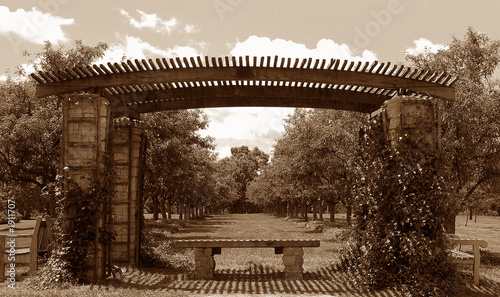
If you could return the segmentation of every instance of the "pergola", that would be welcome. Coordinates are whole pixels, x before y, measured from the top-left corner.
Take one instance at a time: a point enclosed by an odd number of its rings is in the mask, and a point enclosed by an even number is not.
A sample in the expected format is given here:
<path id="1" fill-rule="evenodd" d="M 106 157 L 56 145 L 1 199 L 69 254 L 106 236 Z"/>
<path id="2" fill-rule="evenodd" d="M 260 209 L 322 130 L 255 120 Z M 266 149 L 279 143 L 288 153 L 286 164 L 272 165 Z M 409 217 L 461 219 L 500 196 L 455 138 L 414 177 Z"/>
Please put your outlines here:
<path id="1" fill-rule="evenodd" d="M 380 108 L 383 102 L 395 96 L 401 90 L 423 97 L 431 97 L 454 100 L 453 84 L 455 79 L 445 73 L 424 72 L 401 65 L 373 62 L 352 62 L 335 59 L 328 60 L 298 59 L 271 57 L 247 57 L 201 58 L 187 58 L 138 60 L 75 68 L 56 72 L 40 72 L 31 76 L 39 83 L 36 92 L 37 97 L 79 93 L 99 94 L 108 99 L 116 116 L 126 116 L 138 118 L 140 113 L 168 110 L 215 107 L 258 106 L 273 107 L 301 107 L 339 109 L 370 113 Z"/>
<path id="2" fill-rule="evenodd" d="M 260 106 L 265 107 L 298 107 L 336 109 L 372 113 L 384 107 L 382 114 L 385 134 L 389 140 L 396 141 L 402 133 L 414 135 L 424 144 L 417 149 L 429 150 L 440 149 L 440 114 L 436 98 L 452 101 L 455 97 L 453 85 L 456 79 L 444 73 L 424 72 L 401 65 L 373 62 L 351 62 L 343 60 L 296 59 L 275 57 L 247 57 L 154 59 L 130 60 L 119 63 L 81 67 L 52 72 L 39 72 L 31 75 L 37 81 L 36 96 L 42 97 L 54 95 L 63 97 L 63 120 L 61 166 L 65 182 L 70 178 L 84 188 L 89 187 L 89 182 L 103 166 L 104 155 L 111 154 L 113 163 L 113 169 L 116 173 L 115 192 L 111 205 L 107 206 L 98 227 L 108 224 L 116 233 L 116 240 L 107 245 L 102 244 L 96 238 L 94 259 L 89 272 L 94 281 L 105 277 L 106 265 L 113 263 L 138 264 L 142 191 L 142 169 L 145 148 L 144 127 L 139 120 L 142 113 L 195 108 Z"/>

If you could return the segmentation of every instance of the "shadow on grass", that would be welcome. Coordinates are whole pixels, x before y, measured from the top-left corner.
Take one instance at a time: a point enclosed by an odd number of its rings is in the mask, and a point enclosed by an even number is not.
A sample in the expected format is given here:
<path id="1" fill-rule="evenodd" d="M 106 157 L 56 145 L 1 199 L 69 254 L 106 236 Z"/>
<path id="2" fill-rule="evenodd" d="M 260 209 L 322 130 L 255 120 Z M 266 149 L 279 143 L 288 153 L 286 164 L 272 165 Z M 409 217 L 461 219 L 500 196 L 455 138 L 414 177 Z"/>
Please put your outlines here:
<path id="1" fill-rule="evenodd" d="M 165 292 L 175 292 L 179 293 L 211 295 L 216 294 L 250 294 L 279 295 L 285 294 L 294 295 L 323 295 L 346 296 L 404 296 L 402 292 L 395 289 L 386 289 L 381 291 L 365 292 L 358 290 L 352 279 L 334 266 L 322 268 L 317 270 L 304 273 L 304 280 L 288 281 L 284 280 L 283 271 L 269 266 L 252 263 L 245 269 L 216 269 L 213 280 L 195 279 L 193 272 L 168 269 L 127 268 L 121 275 L 107 280 L 107 285 L 116 288 L 124 288 L 144 290 L 157 290 Z M 496 297 L 500 291 L 500 282 L 482 278 L 480 287 L 469 284 L 460 290 L 463 296 Z"/>
<path id="2" fill-rule="evenodd" d="M 214 279 L 208 280 L 195 279 L 192 273 L 169 270 L 136 269 L 130 268 L 124 271 L 122 275 L 108 280 L 108 285 L 117 288 L 127 288 L 179 292 L 193 294 L 259 294 L 272 295 L 277 294 L 306 295 L 364 296 L 402 296 L 402 294 L 394 290 L 388 289 L 379 292 L 365 293 L 360 292 L 347 278 L 345 274 L 332 267 L 304 273 L 304 280 L 288 281 L 284 280 L 283 271 L 269 266 L 252 263 L 245 269 L 216 269 Z"/>

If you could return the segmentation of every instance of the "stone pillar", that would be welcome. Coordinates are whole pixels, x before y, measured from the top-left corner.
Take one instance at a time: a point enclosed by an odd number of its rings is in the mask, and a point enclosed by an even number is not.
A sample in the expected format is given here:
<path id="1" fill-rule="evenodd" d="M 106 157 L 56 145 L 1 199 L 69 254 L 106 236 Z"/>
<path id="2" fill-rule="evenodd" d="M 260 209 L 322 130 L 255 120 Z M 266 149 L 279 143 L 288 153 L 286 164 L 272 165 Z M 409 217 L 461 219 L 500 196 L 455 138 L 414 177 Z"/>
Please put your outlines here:
<path id="1" fill-rule="evenodd" d="M 303 261 L 303 249 L 300 247 L 283 247 L 283 254 L 282 258 L 284 266 L 285 266 L 284 273 L 285 280 L 303 280 L 303 267 L 302 269 Z"/>
<path id="2" fill-rule="evenodd" d="M 195 263 L 196 279 L 213 279 L 214 275 L 215 266 L 215 262 L 213 257 L 212 248 L 197 248 L 195 251 Z"/>
<path id="3" fill-rule="evenodd" d="M 441 116 L 441 112 L 443 104 L 440 99 L 426 99 L 413 96 L 397 96 L 384 102 L 382 114 L 382 119 L 384 123 L 384 132 L 393 145 L 397 147 L 400 137 L 407 135 L 413 140 L 415 140 L 417 145 L 414 149 L 426 152 L 442 152 L 441 124 L 442 120 Z M 448 233 L 455 234 L 455 214 L 451 213 L 446 223 L 446 229 Z"/>
<path id="4" fill-rule="evenodd" d="M 384 124 L 384 132 L 393 145 L 397 147 L 400 137 L 407 135 L 418 143 L 416 149 L 428 152 L 441 151 L 442 144 L 441 141 L 441 112 L 440 108 L 442 104 L 441 100 L 437 99 L 426 99 L 413 96 L 397 96 L 384 102 L 383 106 L 382 117 Z"/>
<path id="5" fill-rule="evenodd" d="M 144 124 L 139 121 L 126 118 L 120 118 L 114 120 L 113 127 L 114 127 L 111 151 L 113 155 L 114 169 L 116 175 L 115 184 L 115 196 L 112 202 L 111 209 L 111 224 L 113 229 L 116 233 L 116 238 L 111 245 L 111 261 L 113 264 L 130 265 L 138 265 L 139 257 L 140 233 L 140 224 L 142 189 L 142 171 L 144 147 Z"/>
<path id="6" fill-rule="evenodd" d="M 96 177 L 103 164 L 103 157 L 107 150 L 110 130 L 111 114 L 108 101 L 104 98 L 94 95 L 85 94 L 87 95 L 70 95 L 65 97 L 63 103 L 63 121 L 61 162 L 60 166 L 64 179 L 63 183 L 66 190 L 68 179 L 75 181 L 83 190 L 88 189 L 93 177 Z M 104 278 L 105 272 L 104 259 L 104 247 L 99 242 L 99 234 L 97 234 L 95 242 L 96 251 L 93 258 L 89 260 L 87 275 L 90 281 L 95 281 Z M 74 215 L 78 210 L 65 208 L 65 224 L 70 224 Z M 102 227 L 102 220 L 98 225 Z"/>

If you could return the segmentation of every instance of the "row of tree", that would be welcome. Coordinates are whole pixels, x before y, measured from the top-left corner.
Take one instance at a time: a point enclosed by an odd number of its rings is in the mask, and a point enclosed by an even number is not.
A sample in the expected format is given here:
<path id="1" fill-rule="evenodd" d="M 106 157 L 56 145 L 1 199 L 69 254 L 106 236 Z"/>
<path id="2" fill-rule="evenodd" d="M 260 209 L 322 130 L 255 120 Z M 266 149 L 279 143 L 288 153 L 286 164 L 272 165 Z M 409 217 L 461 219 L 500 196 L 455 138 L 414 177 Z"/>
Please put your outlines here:
<path id="1" fill-rule="evenodd" d="M 492 40 L 470 27 L 463 39 L 454 38 L 447 48 L 434 52 L 429 49 L 423 53 L 406 56 L 411 65 L 421 70 L 439 73 L 446 72 L 459 78 L 455 84 L 456 100 L 452 102 L 446 102 L 442 115 L 442 133 L 445 157 L 450 162 L 452 175 L 449 182 L 452 186 L 456 212 L 468 210 L 472 219 L 473 210 L 481 210 L 485 213 L 495 213 L 500 207 L 500 198 L 498 194 L 500 171 L 500 86 L 498 76 L 498 71 L 500 60 L 500 41 Z M 298 109 L 285 121 L 285 133 L 276 143 L 272 161 L 248 187 L 248 196 L 252 202 L 279 215 L 297 216 L 300 209 L 304 214 L 312 207 L 314 213 L 322 214 L 324 205 L 328 205 L 331 211 L 337 203 L 342 203 L 350 214 L 355 191 L 353 181 L 356 168 L 356 152 L 360 150 L 358 133 L 365 119 L 363 115 L 350 112 Z"/>

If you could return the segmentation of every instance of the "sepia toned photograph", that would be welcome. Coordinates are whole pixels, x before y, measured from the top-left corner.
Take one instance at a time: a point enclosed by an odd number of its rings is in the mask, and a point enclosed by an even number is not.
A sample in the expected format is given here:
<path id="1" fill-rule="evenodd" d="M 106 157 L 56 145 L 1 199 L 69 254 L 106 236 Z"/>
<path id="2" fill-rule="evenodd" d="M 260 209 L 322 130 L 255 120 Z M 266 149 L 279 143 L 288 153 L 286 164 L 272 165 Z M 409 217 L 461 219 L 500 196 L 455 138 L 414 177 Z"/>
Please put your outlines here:
<path id="1" fill-rule="evenodd" d="M 498 297 L 500 290 L 500 2 L 491 0 L 354 0 L 350 1 L 330 0 L 119 0 L 0 0 L 0 220 L 0 297 L 43 296 L 102 297 L 171 296 L 255 296 Z"/>

